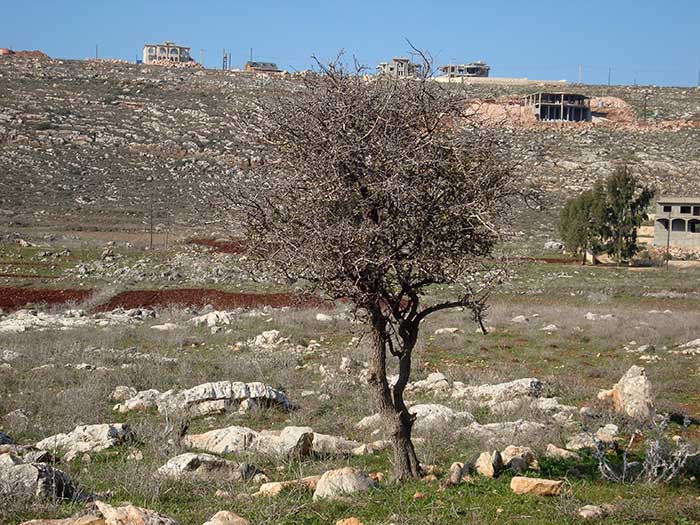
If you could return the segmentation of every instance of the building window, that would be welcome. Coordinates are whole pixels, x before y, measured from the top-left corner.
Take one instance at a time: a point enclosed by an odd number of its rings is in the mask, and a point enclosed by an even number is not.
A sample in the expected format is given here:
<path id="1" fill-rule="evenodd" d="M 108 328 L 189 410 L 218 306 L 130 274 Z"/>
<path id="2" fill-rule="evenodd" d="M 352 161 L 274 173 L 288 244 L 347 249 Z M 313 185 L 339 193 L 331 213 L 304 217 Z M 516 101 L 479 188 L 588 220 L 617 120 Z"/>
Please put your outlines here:
<path id="1" fill-rule="evenodd" d="M 668 229 L 668 219 L 662 218 L 663 219 L 658 219 L 657 222 L 663 229 L 665 231 L 669 230 Z"/>
<path id="2" fill-rule="evenodd" d="M 681 219 L 674 219 L 672 222 L 672 231 L 677 232 L 685 232 L 686 230 L 686 224 L 685 220 Z"/>
<path id="3" fill-rule="evenodd" d="M 685 214 L 690 214 L 691 212 L 691 207 L 689 206 L 681 206 L 680 209 L 680 213 Z"/>
<path id="4" fill-rule="evenodd" d="M 700 216 L 700 206 L 694 206 L 693 209 L 693 215 L 696 216 Z"/>
<path id="5" fill-rule="evenodd" d="M 668 205 L 664 205 L 663 207 L 663 211 L 669 213 L 672 211 L 672 206 Z"/>
<path id="6" fill-rule="evenodd" d="M 688 230 L 691 234 L 692 233 L 700 234 L 700 220 L 692 220 L 688 222 Z"/>

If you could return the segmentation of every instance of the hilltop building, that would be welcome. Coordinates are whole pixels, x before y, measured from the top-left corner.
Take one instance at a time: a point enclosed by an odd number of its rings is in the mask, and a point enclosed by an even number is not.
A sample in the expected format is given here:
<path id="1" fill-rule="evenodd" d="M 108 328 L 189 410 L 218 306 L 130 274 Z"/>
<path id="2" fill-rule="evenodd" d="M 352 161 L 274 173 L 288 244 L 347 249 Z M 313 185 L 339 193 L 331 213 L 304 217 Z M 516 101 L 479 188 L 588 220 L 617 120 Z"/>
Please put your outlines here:
<path id="1" fill-rule="evenodd" d="M 662 247 L 669 246 L 689 249 L 700 250 L 700 197 L 662 197 L 657 201 L 654 231 L 654 246 Z"/>
<path id="2" fill-rule="evenodd" d="M 161 44 L 146 44 L 143 48 L 143 64 L 156 63 L 162 61 L 168 61 L 180 63 L 194 62 L 189 53 L 191 48 L 177 45 L 169 40 Z"/>
<path id="3" fill-rule="evenodd" d="M 423 67 L 419 64 L 412 63 L 409 59 L 401 57 L 394 57 L 391 62 L 381 62 L 377 67 L 378 73 L 395 78 L 410 78 L 420 76 Z"/>
<path id="4" fill-rule="evenodd" d="M 590 107 L 590 98 L 584 95 L 563 92 L 553 93 L 540 92 L 526 96 L 523 100 L 525 104 L 530 107 L 537 118 L 544 121 L 555 120 L 566 121 L 583 122 L 592 120 L 592 115 Z"/>
<path id="5" fill-rule="evenodd" d="M 270 62 L 248 61 L 245 65 L 244 72 L 253 72 L 276 73 L 280 73 L 282 72 L 275 63 Z"/>
<path id="6" fill-rule="evenodd" d="M 443 74 L 449 78 L 462 78 L 485 77 L 489 76 L 490 67 L 484 61 L 477 61 L 466 64 L 457 65 L 453 64 L 443 66 L 439 69 Z"/>

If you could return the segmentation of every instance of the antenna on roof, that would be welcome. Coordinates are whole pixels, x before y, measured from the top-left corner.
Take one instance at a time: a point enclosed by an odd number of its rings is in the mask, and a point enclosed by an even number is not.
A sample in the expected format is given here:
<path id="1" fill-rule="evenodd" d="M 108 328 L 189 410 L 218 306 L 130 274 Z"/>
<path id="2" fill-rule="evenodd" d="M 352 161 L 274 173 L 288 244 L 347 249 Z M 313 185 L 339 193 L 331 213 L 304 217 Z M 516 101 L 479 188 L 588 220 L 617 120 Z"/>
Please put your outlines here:
<path id="1" fill-rule="evenodd" d="M 253 49 L 251 46 L 250 51 L 250 59 L 249 59 L 252 63 L 253 59 Z"/>

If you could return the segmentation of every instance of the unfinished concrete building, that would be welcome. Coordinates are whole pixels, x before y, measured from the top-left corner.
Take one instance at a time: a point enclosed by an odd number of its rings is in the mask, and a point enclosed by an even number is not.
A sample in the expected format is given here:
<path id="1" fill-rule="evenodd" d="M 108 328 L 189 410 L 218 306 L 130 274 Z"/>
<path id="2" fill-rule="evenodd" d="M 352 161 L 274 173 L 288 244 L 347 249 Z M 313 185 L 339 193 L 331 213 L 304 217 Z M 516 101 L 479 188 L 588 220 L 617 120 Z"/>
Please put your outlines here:
<path id="1" fill-rule="evenodd" d="M 489 76 L 490 67 L 484 61 L 476 61 L 471 63 L 458 65 L 452 64 L 443 66 L 439 69 L 443 74 L 449 78 L 462 78 L 485 77 Z"/>
<path id="2" fill-rule="evenodd" d="M 166 41 L 161 44 L 146 44 L 143 48 L 143 64 L 157 63 L 163 61 L 169 61 L 179 63 L 193 62 L 193 60 L 190 55 L 190 47 L 176 45 L 174 42 Z"/>
<path id="3" fill-rule="evenodd" d="M 590 107 L 590 98 L 584 95 L 562 92 L 554 93 L 541 92 L 529 95 L 524 98 L 524 103 L 531 108 L 536 117 L 540 120 L 545 121 L 550 121 L 554 120 L 563 121 L 584 122 L 592 120 L 592 115 Z"/>
<path id="4" fill-rule="evenodd" d="M 657 201 L 654 228 L 654 246 L 663 247 L 667 246 L 696 250 L 700 250 L 700 197 L 662 197 Z"/>
<path id="5" fill-rule="evenodd" d="M 419 64 L 412 63 L 409 59 L 401 57 L 394 57 L 391 62 L 381 62 L 377 67 L 378 73 L 380 74 L 389 76 L 395 78 L 408 78 L 420 76 L 423 67 Z"/>

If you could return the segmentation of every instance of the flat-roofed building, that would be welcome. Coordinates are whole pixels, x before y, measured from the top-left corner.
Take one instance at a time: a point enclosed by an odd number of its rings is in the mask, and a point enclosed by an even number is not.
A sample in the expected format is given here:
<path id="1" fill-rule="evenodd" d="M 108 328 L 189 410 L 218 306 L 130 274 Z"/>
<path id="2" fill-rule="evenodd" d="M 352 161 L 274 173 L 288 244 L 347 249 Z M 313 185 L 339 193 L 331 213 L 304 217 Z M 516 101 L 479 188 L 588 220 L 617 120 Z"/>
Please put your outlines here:
<path id="1" fill-rule="evenodd" d="M 449 78 L 462 78 L 485 77 L 489 76 L 490 67 L 484 61 L 476 61 L 466 64 L 452 64 L 443 66 L 439 69 L 443 74 Z"/>
<path id="2" fill-rule="evenodd" d="M 400 57 L 395 57 L 389 62 L 382 62 L 377 66 L 378 74 L 385 75 L 395 78 L 410 78 L 420 76 L 423 67 L 419 64 L 412 63 L 408 58 Z"/>
<path id="3" fill-rule="evenodd" d="M 252 61 L 248 61 L 245 65 L 244 72 L 252 72 L 275 73 L 281 73 L 281 71 L 275 63 L 270 62 Z"/>
<path id="4" fill-rule="evenodd" d="M 668 244 L 669 246 L 696 250 L 700 250 L 700 197 L 662 197 L 657 200 L 654 230 L 654 245 L 664 247 Z"/>
<path id="5" fill-rule="evenodd" d="M 169 61 L 179 63 L 193 62 L 193 60 L 190 55 L 190 47 L 180 46 L 170 41 L 166 41 L 161 44 L 146 44 L 143 48 L 143 64 L 158 63 L 164 61 Z"/>

